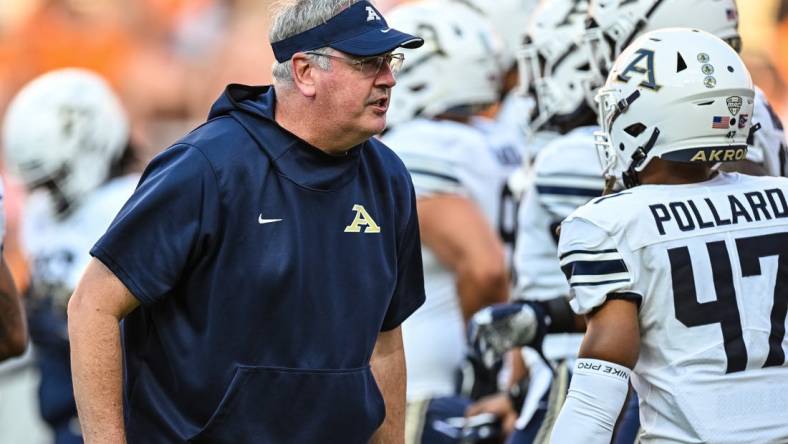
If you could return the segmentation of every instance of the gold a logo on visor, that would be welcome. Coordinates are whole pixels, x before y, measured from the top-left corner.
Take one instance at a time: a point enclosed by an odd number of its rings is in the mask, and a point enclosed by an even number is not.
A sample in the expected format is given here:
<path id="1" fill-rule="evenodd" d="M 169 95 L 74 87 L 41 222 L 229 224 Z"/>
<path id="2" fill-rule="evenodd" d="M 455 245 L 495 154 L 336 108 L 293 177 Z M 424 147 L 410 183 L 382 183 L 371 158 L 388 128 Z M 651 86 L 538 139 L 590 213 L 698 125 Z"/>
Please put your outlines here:
<path id="1" fill-rule="evenodd" d="M 381 18 L 377 13 L 371 6 L 367 6 L 366 9 L 367 13 L 367 17 L 366 21 L 382 20 L 381 19 Z"/>

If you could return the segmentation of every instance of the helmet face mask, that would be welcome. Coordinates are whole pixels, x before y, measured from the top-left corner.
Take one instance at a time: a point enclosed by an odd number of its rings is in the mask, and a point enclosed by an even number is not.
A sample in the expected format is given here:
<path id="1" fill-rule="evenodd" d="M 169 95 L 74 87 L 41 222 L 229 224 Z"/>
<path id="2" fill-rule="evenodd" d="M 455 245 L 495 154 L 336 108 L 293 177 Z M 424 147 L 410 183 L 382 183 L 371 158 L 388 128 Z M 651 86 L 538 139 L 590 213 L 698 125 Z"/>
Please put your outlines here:
<path id="1" fill-rule="evenodd" d="M 121 155 L 129 142 L 129 123 L 118 99 L 104 80 L 90 71 L 70 68 L 50 72 L 31 81 L 13 99 L 4 118 L 2 134 L 6 163 L 13 174 L 20 178 L 29 190 L 42 189 L 47 191 L 58 213 L 64 213 L 87 194 L 99 186 L 108 178 L 111 166 Z"/>
<path id="2" fill-rule="evenodd" d="M 589 66 L 590 76 L 586 91 L 586 98 L 588 105 L 596 108 L 595 96 L 610 71 L 614 59 L 613 54 L 614 43 L 609 38 L 595 23 L 594 26 L 587 28 L 583 36 L 583 50 L 589 62 Z"/>
<path id="3" fill-rule="evenodd" d="M 517 53 L 517 63 L 520 81 L 519 89 L 519 93 L 524 96 L 528 95 L 534 92 L 536 82 L 541 79 L 544 67 L 544 60 L 540 56 L 538 51 L 534 45 L 529 40 Z"/>
<path id="4" fill-rule="evenodd" d="M 559 127 L 567 126 L 572 127 L 579 125 L 570 123 L 579 121 L 576 117 L 581 107 L 585 109 L 585 84 L 588 80 L 588 68 L 587 57 L 582 53 L 580 44 L 586 16 L 588 2 L 584 0 L 553 0 L 539 5 L 530 24 L 527 41 L 518 55 L 522 92 L 533 92 L 537 105 L 537 113 L 530 122 L 531 129 L 536 130 L 549 123 Z M 567 124 L 561 124 L 564 119 Z"/>
<path id="5" fill-rule="evenodd" d="M 651 159 L 658 157 L 669 161 L 714 163 L 740 160 L 744 157 L 750 132 L 754 98 L 753 85 L 746 67 L 733 49 L 725 42 L 705 32 L 686 28 L 674 28 L 649 32 L 640 37 L 617 58 L 605 83 L 596 96 L 601 130 L 595 138 L 605 177 L 616 179 L 625 186 L 636 184 L 635 176 L 647 166 Z"/>

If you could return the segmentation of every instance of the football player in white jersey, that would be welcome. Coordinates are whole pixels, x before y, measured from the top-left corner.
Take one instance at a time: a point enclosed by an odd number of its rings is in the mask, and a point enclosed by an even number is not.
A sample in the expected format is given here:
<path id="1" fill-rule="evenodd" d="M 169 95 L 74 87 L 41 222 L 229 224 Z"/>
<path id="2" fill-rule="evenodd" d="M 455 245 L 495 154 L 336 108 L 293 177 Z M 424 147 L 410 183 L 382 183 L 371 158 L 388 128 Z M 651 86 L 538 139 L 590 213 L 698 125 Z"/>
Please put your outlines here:
<path id="1" fill-rule="evenodd" d="M 549 318 L 550 332 L 578 331 L 584 326 L 575 319 L 565 302 L 560 299 L 568 290 L 555 258 L 556 244 L 555 229 L 560 221 L 578 206 L 603 193 L 601 175 L 595 153 L 591 149 L 596 116 L 595 111 L 587 105 L 583 91 L 586 83 L 583 68 L 587 63 L 583 53 L 578 50 L 584 28 L 588 1 L 550 0 L 539 5 L 529 31 L 530 38 L 522 53 L 521 63 L 525 77 L 535 88 L 541 124 L 562 134 L 543 147 L 537 156 L 530 177 L 531 181 L 519 210 L 517 243 L 514 261 L 517 279 L 514 299 L 530 301 L 525 310 L 537 304 Z M 542 438 L 551 425 L 549 420 L 561 406 L 567 373 L 561 361 L 575 357 L 580 340 L 580 334 L 553 333 L 547 335 L 542 346 L 545 356 L 557 371 L 552 372 L 534 350 L 525 348 L 522 352 L 530 370 L 530 383 L 524 405 L 513 406 L 521 411 L 516 430 L 511 439 L 513 443 L 528 443 Z M 551 386 L 555 392 L 550 395 Z"/>
<path id="2" fill-rule="evenodd" d="M 139 176 L 121 171 L 134 159 L 129 144 L 129 123 L 121 104 L 109 85 L 97 75 L 86 70 L 70 68 L 49 72 L 31 81 L 12 100 L 5 118 L 3 138 L 6 163 L 14 175 L 21 179 L 29 192 L 22 220 L 22 244 L 30 264 L 31 278 L 28 301 L 31 333 L 41 374 L 39 399 L 42 417 L 53 428 L 56 444 L 82 443 L 71 384 L 66 319 L 67 302 L 90 257 L 88 251 L 105 230 L 116 213 L 131 194 Z"/>
<path id="3" fill-rule="evenodd" d="M 788 399 L 788 372 L 785 334 L 788 299 L 788 179 L 713 171 L 715 163 L 744 160 L 752 129 L 750 120 L 756 95 L 747 68 L 729 44 L 710 34 L 691 28 L 670 28 L 649 32 L 638 38 L 617 58 L 598 97 L 602 129 L 597 140 L 606 176 L 628 189 L 593 200 L 576 211 L 562 223 L 559 244 L 561 266 L 571 287 L 570 304 L 575 312 L 586 316 L 588 324 L 566 400 L 552 433 L 553 443 L 607 443 L 627 393 L 629 376 L 640 397 L 641 443 L 671 442 L 698 443 L 788 442 L 788 421 L 784 420 Z"/>
<path id="4" fill-rule="evenodd" d="M 542 50 L 537 46 L 530 47 L 526 65 L 534 65 L 528 61 L 546 52 L 558 52 L 562 63 L 541 78 L 544 107 L 548 109 L 569 109 L 584 108 L 581 95 L 593 96 L 600 83 L 598 79 L 609 65 L 607 59 L 621 51 L 623 42 L 629 41 L 640 33 L 669 26 L 694 26 L 712 33 L 725 40 L 735 49 L 741 46 L 738 30 L 738 17 L 734 0 L 711 0 L 692 3 L 692 13 L 681 14 L 686 4 L 678 0 L 639 0 L 629 1 L 591 0 L 589 7 L 590 28 L 586 33 L 586 41 L 560 45 L 561 37 L 549 35 L 550 26 L 545 26 L 542 35 L 553 47 Z M 554 143 L 546 149 L 541 161 L 534 168 L 535 191 L 522 203 L 519 239 L 526 239 L 516 257 L 519 264 L 518 294 L 530 294 L 540 299 L 567 292 L 566 285 L 560 277 L 554 258 L 554 243 L 547 242 L 553 232 L 550 228 L 568 215 L 572 210 L 592 197 L 599 191 L 598 170 L 594 163 L 589 161 L 590 150 L 586 149 L 592 142 L 594 126 L 584 127 Z M 721 165 L 723 169 L 739 168 L 754 173 L 781 175 L 784 164 L 785 137 L 779 122 L 764 96 L 757 89 L 754 116 L 743 116 L 760 125 L 748 150 L 749 163 L 741 161 Z M 593 53 L 590 64 L 573 62 L 571 58 L 588 50 Z M 566 1 L 563 8 L 568 9 L 573 2 Z M 616 42 L 613 47 L 599 42 Z M 546 3 L 552 5 L 562 2 L 553 0 Z M 568 53 L 561 53 L 560 48 L 567 48 Z"/>
<path id="5" fill-rule="evenodd" d="M 505 187 L 507 178 L 522 162 L 521 138 L 516 128 L 498 126 L 484 115 L 499 99 L 502 70 L 498 58 L 500 43 L 488 21 L 477 11 L 459 2 L 434 0 L 405 4 L 390 11 L 389 23 L 406 32 L 412 32 L 425 39 L 425 45 L 418 51 L 405 51 L 406 63 L 397 78 L 398 88 L 392 95 L 388 116 L 389 128 L 382 138 L 402 159 L 412 175 L 417 195 L 427 300 L 403 325 L 403 334 L 408 380 L 407 388 L 408 408 L 406 431 L 408 442 L 458 442 L 463 437 L 462 427 L 468 399 L 457 401 L 456 373 L 466 357 L 465 322 L 472 313 L 489 304 L 506 301 L 509 293 L 509 270 L 507 266 L 505 240 L 513 238 L 515 210 Z M 435 416 L 440 408 L 459 419 L 453 420 Z"/>
<path id="6" fill-rule="evenodd" d="M 536 93 L 538 116 L 533 123 L 560 135 L 545 145 L 537 155 L 525 197 L 520 206 L 516 250 L 514 258 L 517 280 L 515 299 L 532 301 L 523 309 L 543 311 L 550 316 L 550 331 L 573 331 L 580 327 L 565 302 L 559 299 L 555 302 L 550 300 L 562 297 L 568 290 L 555 258 L 556 243 L 554 231 L 559 221 L 579 205 L 602 193 L 602 181 L 596 156 L 591 148 L 596 112 L 586 104 L 583 89 L 583 79 L 575 75 L 586 61 L 583 53 L 577 50 L 587 12 L 587 1 L 551 0 L 538 5 L 530 26 L 528 42 L 521 54 L 521 70 L 524 80 Z M 513 396 L 518 405 L 511 406 L 522 411 L 511 442 L 525 443 L 534 441 L 539 434 L 544 418 L 548 416 L 547 405 L 553 374 L 534 350 L 522 351 L 530 369 L 530 383 L 525 403 Z M 487 344 L 473 343 L 479 349 L 506 348 L 506 341 L 497 342 L 485 333 L 475 336 L 476 332 L 495 332 L 497 322 L 483 324 L 495 318 L 506 319 L 503 314 L 489 309 L 474 318 L 471 341 L 479 339 Z M 580 340 L 578 336 L 548 334 L 543 347 L 546 357 L 555 362 L 575 355 Z M 560 407 L 562 393 L 555 393 L 553 405 Z M 558 374 L 558 380 L 566 380 L 566 372 L 562 369 Z M 540 339 L 538 334 L 526 342 Z M 529 335 L 518 335 L 521 340 Z"/>
<path id="7" fill-rule="evenodd" d="M 592 197 L 593 189 L 599 187 L 599 174 L 595 163 L 590 161 L 593 127 L 587 127 L 547 146 L 534 167 L 534 186 L 521 205 L 516 260 L 518 267 L 518 290 L 514 297 L 546 299 L 566 294 L 568 288 L 560 272 L 555 254 L 554 227 L 577 206 Z M 572 55 L 561 55 L 562 64 L 568 70 L 556 69 L 543 83 L 553 82 L 554 87 L 541 87 L 551 92 L 553 101 L 565 100 L 567 110 L 583 102 L 578 93 L 585 90 L 587 101 L 599 86 L 598 75 L 611 64 L 605 62 L 606 58 L 621 51 L 623 42 L 631 41 L 631 37 L 650 30 L 675 24 L 692 25 L 711 32 L 724 39 L 734 48 L 740 48 L 736 7 L 734 0 L 699 1 L 691 4 L 692 12 L 685 11 L 687 4 L 678 0 L 650 0 L 616 1 L 591 0 L 589 28 L 584 43 L 575 43 L 574 53 L 585 53 L 594 55 L 591 64 L 572 63 Z M 767 172 L 778 175 L 785 162 L 785 138 L 780 125 L 764 98 L 756 89 L 755 111 L 744 119 L 751 119 L 762 127 L 760 131 L 755 132 L 747 160 L 721 164 L 722 169 L 735 169 L 760 174 Z M 576 350 L 578 340 L 567 334 L 562 339 L 567 341 L 565 351 Z M 544 346 L 549 357 L 555 357 L 553 343 L 549 342 Z M 633 428 L 622 430 L 618 438 L 634 433 Z M 560 37 L 552 38 L 543 36 L 544 40 L 561 42 Z M 538 48 L 534 47 L 529 57 L 534 58 Z M 552 309 L 558 309 L 561 305 L 555 300 Z M 568 328 L 577 328 L 577 324 L 565 323 Z M 575 89 L 573 82 L 584 87 Z M 555 341 L 554 336 L 548 336 L 548 341 Z"/>

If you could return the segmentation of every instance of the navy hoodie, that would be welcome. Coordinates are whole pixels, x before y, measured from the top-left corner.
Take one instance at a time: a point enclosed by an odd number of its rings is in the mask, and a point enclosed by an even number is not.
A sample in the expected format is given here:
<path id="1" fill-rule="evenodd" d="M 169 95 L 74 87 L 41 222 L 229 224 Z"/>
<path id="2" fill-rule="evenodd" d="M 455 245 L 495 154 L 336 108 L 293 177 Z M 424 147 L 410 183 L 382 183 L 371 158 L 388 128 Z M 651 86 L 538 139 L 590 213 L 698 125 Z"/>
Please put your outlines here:
<path id="1" fill-rule="evenodd" d="M 212 108 L 207 122 L 158 155 L 147 167 L 137 189 L 91 252 L 123 282 L 142 304 L 121 323 L 125 363 L 124 412 L 129 443 L 366 443 L 385 417 L 384 402 L 368 365 L 379 332 L 395 328 L 425 300 L 415 200 L 410 176 L 401 162 L 382 142 L 372 139 L 352 148 L 346 156 L 329 156 L 278 126 L 274 121 L 275 89 L 231 84 Z"/>

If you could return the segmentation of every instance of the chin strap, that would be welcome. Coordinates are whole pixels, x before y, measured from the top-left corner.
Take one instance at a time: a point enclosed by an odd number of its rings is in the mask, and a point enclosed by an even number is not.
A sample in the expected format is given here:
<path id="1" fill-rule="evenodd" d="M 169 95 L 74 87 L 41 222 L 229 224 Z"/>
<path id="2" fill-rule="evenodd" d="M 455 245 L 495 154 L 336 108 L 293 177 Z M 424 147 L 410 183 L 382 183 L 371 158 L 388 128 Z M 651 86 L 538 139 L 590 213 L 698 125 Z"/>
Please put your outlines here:
<path id="1" fill-rule="evenodd" d="M 626 111 L 631 104 L 640 97 L 640 91 L 641 90 L 637 89 L 626 98 L 619 101 L 615 104 L 615 108 L 612 114 L 608 120 L 608 127 L 612 128 L 613 123 L 622 113 Z"/>
<path id="2" fill-rule="evenodd" d="M 637 173 L 634 169 L 630 168 L 628 171 L 622 174 L 622 180 L 626 189 L 631 188 L 640 185 L 640 182 Z"/>
<path id="3" fill-rule="evenodd" d="M 756 123 L 756 124 L 751 126 L 748 134 L 747 141 L 746 140 L 747 145 L 753 145 L 755 133 L 759 130 L 760 130 L 762 125 L 760 123 Z"/>
<path id="4" fill-rule="evenodd" d="M 654 146 L 660 134 L 659 128 L 655 127 L 650 137 L 644 145 L 637 148 L 631 157 L 632 161 L 627 171 L 622 174 L 622 179 L 626 188 L 631 188 L 635 186 L 640 185 L 640 181 L 636 169 L 639 166 L 644 162 L 649 152 Z"/>

